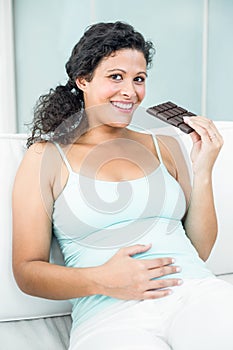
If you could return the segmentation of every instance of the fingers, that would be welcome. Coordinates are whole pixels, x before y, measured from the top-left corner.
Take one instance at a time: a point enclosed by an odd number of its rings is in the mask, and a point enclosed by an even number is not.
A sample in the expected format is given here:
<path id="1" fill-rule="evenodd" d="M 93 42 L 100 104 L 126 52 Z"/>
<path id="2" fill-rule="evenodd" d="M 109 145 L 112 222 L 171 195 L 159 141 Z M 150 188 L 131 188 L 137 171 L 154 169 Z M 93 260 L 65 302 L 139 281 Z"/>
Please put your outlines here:
<path id="1" fill-rule="evenodd" d="M 159 290 L 151 291 L 147 291 L 143 293 L 143 298 L 141 299 L 145 300 L 150 299 L 155 299 L 165 297 L 171 294 L 172 294 L 172 290 L 168 289 L 164 290 Z"/>
<path id="2" fill-rule="evenodd" d="M 184 117 L 184 122 L 191 126 L 195 131 L 201 138 L 201 139 L 207 143 L 217 143 L 221 145 L 222 145 L 223 141 L 222 137 L 212 120 L 209 119 L 204 117 L 198 116 L 194 117 Z M 190 136 L 192 137 L 194 142 L 198 140 L 195 134 Z"/>
<path id="3" fill-rule="evenodd" d="M 150 249 L 151 248 L 151 244 L 144 245 L 140 244 L 136 244 L 138 245 L 135 245 L 127 247 L 121 248 L 120 251 L 125 255 L 132 256 L 137 254 L 142 253 Z"/>
<path id="4" fill-rule="evenodd" d="M 179 286 L 183 283 L 182 279 L 178 278 L 161 278 L 161 277 L 181 272 L 181 267 L 170 264 L 175 260 L 171 258 L 160 258 L 156 259 L 153 259 L 153 266 L 151 263 L 152 268 L 148 269 L 146 277 L 148 282 L 146 284 L 146 289 L 144 297 L 147 298 L 158 298 L 170 294 L 171 291 L 169 287 Z M 148 261 L 144 261 L 148 266 Z"/>
<path id="5" fill-rule="evenodd" d="M 162 267 L 152 269 L 148 271 L 148 276 L 149 280 L 156 278 L 162 277 L 163 276 L 172 274 L 177 273 L 179 273 L 181 270 L 182 269 L 178 266 L 168 265 L 170 266 L 160 266 Z"/>
<path id="6" fill-rule="evenodd" d="M 169 288 L 181 285 L 184 282 L 180 279 L 162 279 L 160 280 L 151 281 L 150 288 L 143 293 L 143 299 L 154 299 L 163 297 L 171 294 L 172 293 L 172 289 Z"/>
<path id="7" fill-rule="evenodd" d="M 143 265 L 143 269 L 148 270 L 148 277 L 149 279 L 156 278 L 166 275 L 176 273 L 181 271 L 180 267 L 172 265 L 175 261 L 175 259 L 171 257 L 166 257 L 162 258 L 146 259 L 141 259 L 137 261 L 140 262 L 140 265 Z M 124 254 L 132 257 L 133 256 L 139 253 L 145 252 L 151 248 L 151 244 L 145 245 L 138 245 L 140 244 L 132 246 L 123 248 L 121 250 Z"/>
<path id="8" fill-rule="evenodd" d="M 108 261 L 102 266 L 102 270 L 105 266 L 105 272 L 103 275 L 106 279 L 103 284 L 103 290 L 101 294 L 119 298 L 126 300 L 134 299 L 137 300 L 162 297 L 169 294 L 171 287 L 178 286 L 183 282 L 178 278 L 171 278 L 169 275 L 180 272 L 180 268 L 174 265 L 175 259 L 171 257 L 167 257 L 150 259 L 142 259 L 135 257 L 135 254 L 143 253 L 151 248 L 151 244 L 143 245 L 139 244 L 122 248 Z"/>
<path id="9" fill-rule="evenodd" d="M 142 260 L 148 270 L 152 269 L 161 268 L 164 266 L 168 266 L 169 265 L 174 264 L 175 260 L 174 258 L 169 257 L 166 257 L 162 258 L 148 259 Z"/>
<path id="10" fill-rule="evenodd" d="M 171 287 L 177 286 L 182 284 L 183 283 L 182 279 L 178 279 L 172 278 L 174 279 L 170 279 L 166 278 L 168 279 L 158 279 L 152 280 L 150 281 L 149 288 L 146 289 L 149 290 L 158 290 Z"/>

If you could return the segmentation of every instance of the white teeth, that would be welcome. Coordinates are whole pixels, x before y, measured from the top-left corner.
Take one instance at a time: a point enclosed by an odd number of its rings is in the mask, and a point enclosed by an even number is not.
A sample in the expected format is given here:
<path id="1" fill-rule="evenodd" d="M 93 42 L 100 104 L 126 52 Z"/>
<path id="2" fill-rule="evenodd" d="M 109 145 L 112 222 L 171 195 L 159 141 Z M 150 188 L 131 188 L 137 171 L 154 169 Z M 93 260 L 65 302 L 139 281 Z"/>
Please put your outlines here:
<path id="1" fill-rule="evenodd" d="M 112 102 L 113 105 L 119 108 L 127 110 L 131 109 L 133 107 L 133 103 L 126 103 L 116 102 Z"/>

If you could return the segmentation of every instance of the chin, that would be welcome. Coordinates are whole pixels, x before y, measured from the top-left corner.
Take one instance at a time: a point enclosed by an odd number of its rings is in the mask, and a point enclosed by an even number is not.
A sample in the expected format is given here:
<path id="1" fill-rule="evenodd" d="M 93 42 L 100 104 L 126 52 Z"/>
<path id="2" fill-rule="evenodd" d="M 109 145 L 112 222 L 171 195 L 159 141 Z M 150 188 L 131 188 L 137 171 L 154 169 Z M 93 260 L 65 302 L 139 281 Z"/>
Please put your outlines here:
<path id="1" fill-rule="evenodd" d="M 120 123 L 116 122 L 114 123 L 109 123 L 108 125 L 115 128 L 125 128 L 130 124 L 128 123 L 124 123 L 118 122 Z"/>
<path id="2" fill-rule="evenodd" d="M 112 127 L 119 128 L 123 128 L 127 127 L 130 123 L 132 118 L 126 120 L 122 121 L 124 120 L 113 121 L 109 121 L 107 124 Z"/>
<path id="3" fill-rule="evenodd" d="M 127 127 L 131 122 L 132 118 L 132 114 L 127 116 L 125 115 L 120 115 L 119 117 L 119 115 L 114 118 L 115 117 L 110 118 L 112 119 L 108 121 L 108 125 L 115 127 L 122 128 Z"/>

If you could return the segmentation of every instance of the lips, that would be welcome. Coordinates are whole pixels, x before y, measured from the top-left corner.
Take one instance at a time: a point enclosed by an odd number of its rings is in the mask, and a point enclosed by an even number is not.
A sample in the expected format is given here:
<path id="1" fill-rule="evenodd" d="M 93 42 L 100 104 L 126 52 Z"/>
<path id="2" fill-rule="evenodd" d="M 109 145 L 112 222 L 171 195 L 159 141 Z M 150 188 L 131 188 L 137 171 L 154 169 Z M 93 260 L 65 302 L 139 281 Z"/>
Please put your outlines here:
<path id="1" fill-rule="evenodd" d="M 122 102 L 112 101 L 112 103 L 111 101 L 112 105 L 122 110 L 128 111 L 132 110 L 134 104 L 132 103 L 127 102 L 126 104 L 126 102 Z"/>

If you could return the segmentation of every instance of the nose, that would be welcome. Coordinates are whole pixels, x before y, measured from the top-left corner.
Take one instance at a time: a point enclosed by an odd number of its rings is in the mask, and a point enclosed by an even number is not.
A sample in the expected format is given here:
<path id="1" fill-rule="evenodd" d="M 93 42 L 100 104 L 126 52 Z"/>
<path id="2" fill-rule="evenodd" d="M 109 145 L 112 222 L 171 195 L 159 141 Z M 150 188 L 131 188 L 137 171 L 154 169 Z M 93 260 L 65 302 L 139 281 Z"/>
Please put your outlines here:
<path id="1" fill-rule="evenodd" d="M 134 84 L 132 81 L 124 81 L 124 85 L 121 88 L 121 92 L 122 96 L 129 98 L 135 97 L 136 96 L 136 92 Z"/>

